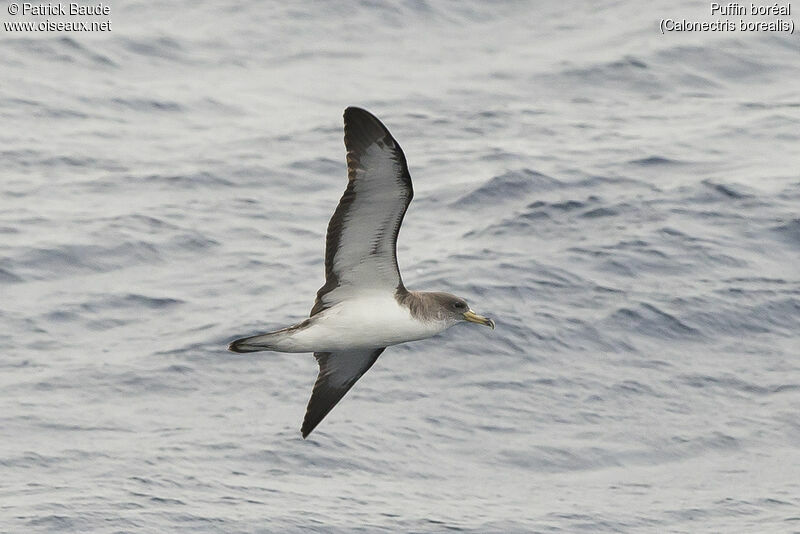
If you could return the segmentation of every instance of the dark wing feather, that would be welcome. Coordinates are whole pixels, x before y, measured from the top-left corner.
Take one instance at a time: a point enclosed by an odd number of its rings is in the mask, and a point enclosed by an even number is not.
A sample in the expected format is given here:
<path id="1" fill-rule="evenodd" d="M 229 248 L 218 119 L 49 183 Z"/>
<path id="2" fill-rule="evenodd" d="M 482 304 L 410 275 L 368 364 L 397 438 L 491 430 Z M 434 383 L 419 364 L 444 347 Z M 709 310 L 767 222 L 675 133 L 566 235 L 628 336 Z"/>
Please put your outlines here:
<path id="1" fill-rule="evenodd" d="M 411 180 L 403 151 L 383 124 L 368 111 L 350 106 L 344 113 L 345 144 L 347 151 L 348 185 L 328 225 L 325 255 L 326 284 L 319 290 L 311 316 L 363 289 L 374 289 L 392 291 L 403 287 L 396 256 L 396 242 L 401 223 L 413 196 Z"/>
<path id="2" fill-rule="evenodd" d="M 374 363 L 385 348 L 337 352 L 320 352 L 314 353 L 320 368 L 319 373 L 310 398 L 301 431 L 305 439 L 351 388 L 355 383 Z"/>

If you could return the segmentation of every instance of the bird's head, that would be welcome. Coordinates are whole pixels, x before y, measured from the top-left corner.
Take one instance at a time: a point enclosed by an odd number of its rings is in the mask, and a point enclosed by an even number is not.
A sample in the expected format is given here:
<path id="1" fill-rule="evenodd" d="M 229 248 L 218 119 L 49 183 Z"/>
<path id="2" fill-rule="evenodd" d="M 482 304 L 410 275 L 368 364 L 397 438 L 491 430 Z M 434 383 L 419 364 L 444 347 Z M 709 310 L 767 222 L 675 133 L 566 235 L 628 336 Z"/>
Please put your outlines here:
<path id="1" fill-rule="evenodd" d="M 460 297 L 446 293 L 438 293 L 437 295 L 443 319 L 453 323 L 464 321 L 475 323 L 487 326 L 494 329 L 496 324 L 493 320 L 477 314 L 472 310 L 464 299 Z"/>

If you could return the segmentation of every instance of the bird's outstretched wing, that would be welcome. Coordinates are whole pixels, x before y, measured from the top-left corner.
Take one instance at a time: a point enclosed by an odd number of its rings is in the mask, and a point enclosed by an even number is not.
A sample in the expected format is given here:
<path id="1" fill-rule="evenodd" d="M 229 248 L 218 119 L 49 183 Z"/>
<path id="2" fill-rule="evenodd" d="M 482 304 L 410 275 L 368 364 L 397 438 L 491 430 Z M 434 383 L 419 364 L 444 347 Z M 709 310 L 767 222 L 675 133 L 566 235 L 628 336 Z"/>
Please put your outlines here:
<path id="1" fill-rule="evenodd" d="M 396 242 L 400 226 L 413 195 L 412 183 L 403 151 L 383 124 L 368 111 L 350 106 L 344 113 L 344 140 L 347 151 L 348 185 L 328 225 L 325 255 L 326 282 L 318 292 L 311 316 L 359 292 L 366 290 L 383 290 L 392 292 L 403 287 L 396 256 Z"/>
<path id="2" fill-rule="evenodd" d="M 350 389 L 355 383 L 374 363 L 385 348 L 336 352 L 320 352 L 314 353 L 320 368 L 317 380 L 314 386 L 301 430 L 303 438 L 306 438 Z"/>

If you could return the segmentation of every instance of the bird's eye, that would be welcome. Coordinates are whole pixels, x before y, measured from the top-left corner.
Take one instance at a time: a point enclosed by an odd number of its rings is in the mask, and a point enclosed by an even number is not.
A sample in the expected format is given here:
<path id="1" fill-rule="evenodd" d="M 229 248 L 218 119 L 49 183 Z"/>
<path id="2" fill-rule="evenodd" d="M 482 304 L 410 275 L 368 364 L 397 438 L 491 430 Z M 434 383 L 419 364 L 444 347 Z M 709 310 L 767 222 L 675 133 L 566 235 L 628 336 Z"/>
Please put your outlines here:
<path id="1" fill-rule="evenodd" d="M 455 308 L 458 309 L 463 309 L 466 307 L 464 303 L 458 302 L 455 303 Z"/>

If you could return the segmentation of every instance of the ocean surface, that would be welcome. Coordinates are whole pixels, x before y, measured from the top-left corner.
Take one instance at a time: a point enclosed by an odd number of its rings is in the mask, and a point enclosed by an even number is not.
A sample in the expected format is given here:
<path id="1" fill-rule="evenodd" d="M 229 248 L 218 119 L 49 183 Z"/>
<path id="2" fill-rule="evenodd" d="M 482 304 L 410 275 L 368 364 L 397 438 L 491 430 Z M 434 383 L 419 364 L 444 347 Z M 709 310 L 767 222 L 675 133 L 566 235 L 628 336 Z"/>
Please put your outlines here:
<path id="1" fill-rule="evenodd" d="M 711 20 L 708 2 L 318 2 L 113 2 L 111 15 L 79 20 L 112 20 L 111 32 L 0 32 L 0 532 L 686 532 L 800 532 L 800 36 L 784 32 L 659 32 L 661 18 Z M 346 183 L 341 111 L 352 104 L 369 109 L 384 121 L 406 152 L 416 193 L 400 234 L 399 261 L 408 288 L 455 292 L 498 323 L 496 330 L 460 324 L 437 338 L 390 348 L 306 441 L 298 432 L 318 367 L 311 354 L 227 353 L 231 339 L 289 325 L 306 317 L 323 278 L 324 231 Z M 4 1 L 0 21 L 43 19 L 9 15 Z"/>

